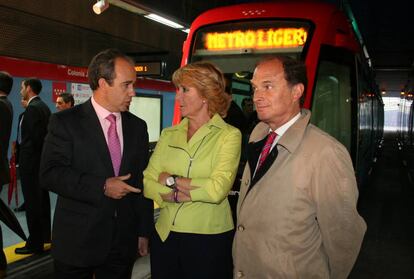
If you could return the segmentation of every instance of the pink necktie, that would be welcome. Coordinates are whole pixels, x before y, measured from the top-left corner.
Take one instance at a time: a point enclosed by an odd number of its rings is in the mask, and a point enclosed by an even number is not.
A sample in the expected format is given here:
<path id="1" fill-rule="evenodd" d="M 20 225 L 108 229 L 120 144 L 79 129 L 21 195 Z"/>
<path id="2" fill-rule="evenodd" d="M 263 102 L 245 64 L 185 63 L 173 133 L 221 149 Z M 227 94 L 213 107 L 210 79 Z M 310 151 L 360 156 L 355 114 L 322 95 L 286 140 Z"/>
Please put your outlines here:
<path id="1" fill-rule="evenodd" d="M 271 132 L 267 137 L 265 144 L 262 149 L 259 161 L 257 168 L 257 170 L 260 168 L 267 157 L 271 149 L 271 147 L 277 135 L 275 132 Z"/>
<path id="2" fill-rule="evenodd" d="M 118 176 L 121 162 L 121 149 L 120 142 L 117 131 L 116 120 L 116 116 L 113 114 L 111 114 L 106 117 L 106 119 L 111 122 L 107 133 L 108 139 L 108 146 L 111 158 L 115 176 Z"/>

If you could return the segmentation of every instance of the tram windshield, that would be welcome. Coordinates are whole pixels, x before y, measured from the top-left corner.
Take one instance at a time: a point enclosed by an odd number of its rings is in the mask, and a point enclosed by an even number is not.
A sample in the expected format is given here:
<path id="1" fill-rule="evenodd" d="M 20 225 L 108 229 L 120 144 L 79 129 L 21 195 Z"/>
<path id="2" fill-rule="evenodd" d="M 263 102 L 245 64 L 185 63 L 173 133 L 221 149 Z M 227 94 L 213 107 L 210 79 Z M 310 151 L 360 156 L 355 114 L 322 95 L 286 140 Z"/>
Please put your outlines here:
<path id="1" fill-rule="evenodd" d="M 193 62 L 205 60 L 211 61 L 215 64 L 225 73 L 243 73 L 252 71 L 259 58 L 265 55 L 279 54 L 288 55 L 299 59 L 302 55 L 309 37 L 310 23 L 303 21 L 281 21 L 268 20 L 264 21 L 248 21 L 234 22 L 203 27 L 196 32 L 191 55 L 188 62 Z"/>
<path id="2" fill-rule="evenodd" d="M 225 74 L 227 79 L 230 81 L 228 90 L 232 93 L 233 99 L 240 107 L 243 99 L 251 94 L 250 81 L 253 69 L 260 58 L 266 55 L 273 55 L 277 54 L 287 55 L 297 59 L 303 58 L 306 47 L 310 39 L 310 34 L 311 24 L 306 21 L 281 20 L 251 21 L 251 20 L 212 25 L 203 27 L 196 31 L 194 38 L 193 45 L 189 59 L 189 63 L 200 61 L 210 61 L 219 67 Z"/>
<path id="3" fill-rule="evenodd" d="M 228 83 L 226 91 L 232 95 L 233 100 L 245 113 L 247 118 L 251 120 L 246 131 L 248 134 L 257 122 L 247 115 L 251 113 L 245 111 L 245 104 L 252 104 L 251 95 L 251 89 L 250 80 L 252 76 L 252 72 L 260 58 L 267 55 L 287 55 L 297 59 L 303 59 L 307 46 L 310 41 L 310 37 L 311 23 L 307 21 L 289 20 L 246 20 L 242 21 L 234 22 L 206 26 L 198 29 L 194 35 L 191 52 L 188 62 L 209 61 L 213 63 L 221 69 L 225 75 Z"/>

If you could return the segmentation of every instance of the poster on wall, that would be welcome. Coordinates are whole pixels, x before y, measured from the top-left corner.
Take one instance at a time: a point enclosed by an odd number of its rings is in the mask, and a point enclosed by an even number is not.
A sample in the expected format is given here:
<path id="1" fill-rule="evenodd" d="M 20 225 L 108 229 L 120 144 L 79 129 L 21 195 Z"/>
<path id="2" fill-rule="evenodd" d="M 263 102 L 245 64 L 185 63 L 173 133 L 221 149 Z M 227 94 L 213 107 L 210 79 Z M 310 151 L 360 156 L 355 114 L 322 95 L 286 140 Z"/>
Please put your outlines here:
<path id="1" fill-rule="evenodd" d="M 83 103 L 89 99 L 92 95 L 92 91 L 89 85 L 88 84 L 78 83 L 72 83 L 71 86 L 71 94 L 74 96 L 75 104 L 76 105 Z"/>

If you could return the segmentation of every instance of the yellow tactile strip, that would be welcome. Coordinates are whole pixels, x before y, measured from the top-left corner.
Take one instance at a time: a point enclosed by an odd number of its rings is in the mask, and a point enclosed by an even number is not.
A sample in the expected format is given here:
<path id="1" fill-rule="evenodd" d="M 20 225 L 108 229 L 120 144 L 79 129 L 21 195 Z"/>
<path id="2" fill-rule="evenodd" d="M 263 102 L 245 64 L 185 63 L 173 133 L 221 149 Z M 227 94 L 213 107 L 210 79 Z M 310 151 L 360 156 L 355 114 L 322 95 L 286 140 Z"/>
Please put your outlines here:
<path id="1" fill-rule="evenodd" d="M 33 255 L 34 254 L 29 254 L 25 255 L 15 254 L 15 248 L 23 247 L 25 244 L 25 242 L 23 242 L 4 248 L 3 250 L 6 256 L 7 262 L 9 264 L 23 259 L 29 257 Z M 44 243 L 44 249 L 45 251 L 50 250 L 51 246 L 51 244 L 50 243 L 46 243 L 45 245 Z"/>

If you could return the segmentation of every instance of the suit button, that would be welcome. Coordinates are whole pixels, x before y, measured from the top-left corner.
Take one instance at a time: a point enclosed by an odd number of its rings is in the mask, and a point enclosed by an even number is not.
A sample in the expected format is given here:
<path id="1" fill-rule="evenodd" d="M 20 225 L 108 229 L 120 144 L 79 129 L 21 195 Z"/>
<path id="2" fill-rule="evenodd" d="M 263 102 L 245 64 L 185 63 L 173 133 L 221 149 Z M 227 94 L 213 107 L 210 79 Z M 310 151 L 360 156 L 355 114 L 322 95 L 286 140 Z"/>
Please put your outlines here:
<path id="1" fill-rule="evenodd" d="M 245 185 L 249 185 L 249 181 L 250 182 L 248 178 L 245 182 Z"/>
<path id="2" fill-rule="evenodd" d="M 237 278 L 242 278 L 244 275 L 242 271 L 238 271 L 237 274 Z"/>
<path id="3" fill-rule="evenodd" d="M 238 227 L 238 231 L 242 231 L 240 232 L 244 231 L 245 227 L 244 229 L 244 226 L 240 225 Z"/>

